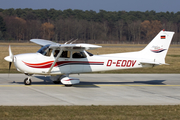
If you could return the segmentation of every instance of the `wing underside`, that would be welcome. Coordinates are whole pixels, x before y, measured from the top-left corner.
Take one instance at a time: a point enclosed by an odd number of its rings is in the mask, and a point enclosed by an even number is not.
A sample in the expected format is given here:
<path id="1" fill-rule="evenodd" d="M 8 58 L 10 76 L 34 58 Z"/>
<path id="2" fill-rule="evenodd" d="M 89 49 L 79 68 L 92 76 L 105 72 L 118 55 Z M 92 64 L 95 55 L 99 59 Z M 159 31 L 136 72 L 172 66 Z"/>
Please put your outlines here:
<path id="1" fill-rule="evenodd" d="M 82 49 L 86 50 L 99 48 L 103 46 L 101 46 L 95 45 L 82 43 L 76 44 L 59 44 L 48 40 L 38 39 L 31 39 L 30 41 L 39 45 L 44 46 L 49 44 L 50 45 L 49 48 L 55 48 L 70 49 Z"/>
<path id="2" fill-rule="evenodd" d="M 58 44 L 56 43 L 48 40 L 38 39 L 31 39 L 30 41 L 39 45 L 44 46 L 50 44 Z"/>

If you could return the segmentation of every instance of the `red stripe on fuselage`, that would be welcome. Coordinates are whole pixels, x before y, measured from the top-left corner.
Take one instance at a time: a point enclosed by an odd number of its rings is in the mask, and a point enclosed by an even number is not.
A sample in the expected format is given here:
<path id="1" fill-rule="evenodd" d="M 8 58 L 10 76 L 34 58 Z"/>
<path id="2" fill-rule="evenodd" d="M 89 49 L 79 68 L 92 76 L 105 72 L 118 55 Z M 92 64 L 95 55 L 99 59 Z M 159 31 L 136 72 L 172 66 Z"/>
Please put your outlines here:
<path id="1" fill-rule="evenodd" d="M 69 65 L 74 64 L 78 64 L 80 65 L 83 64 L 81 65 L 86 64 L 104 64 L 104 62 L 93 62 L 79 61 L 58 61 L 60 62 L 56 62 L 56 65 L 55 63 L 54 67 L 58 66 Z M 32 63 L 34 64 L 30 63 L 27 63 L 23 61 L 22 62 L 29 67 L 34 68 L 50 68 L 52 65 L 54 61 L 50 61 L 42 63 Z"/>
<path id="2" fill-rule="evenodd" d="M 36 65 L 37 66 L 41 65 L 45 65 L 51 63 L 55 62 L 54 61 L 50 61 L 41 63 L 33 63 L 35 64 L 29 63 L 23 61 L 21 61 L 27 65 L 33 65 L 31 66 Z"/>
<path id="3" fill-rule="evenodd" d="M 78 79 L 68 79 L 67 80 L 63 80 L 63 81 L 67 81 L 76 80 L 80 80 Z"/>

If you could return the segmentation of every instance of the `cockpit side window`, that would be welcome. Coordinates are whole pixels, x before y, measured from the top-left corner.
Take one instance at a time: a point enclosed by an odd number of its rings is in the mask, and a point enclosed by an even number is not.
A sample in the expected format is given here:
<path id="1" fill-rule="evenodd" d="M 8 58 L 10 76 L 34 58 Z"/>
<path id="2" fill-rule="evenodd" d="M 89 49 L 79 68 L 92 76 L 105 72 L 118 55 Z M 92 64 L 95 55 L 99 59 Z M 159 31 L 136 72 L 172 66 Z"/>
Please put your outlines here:
<path id="1" fill-rule="evenodd" d="M 57 57 L 58 53 L 59 55 L 60 50 L 55 50 L 54 53 L 54 57 Z"/>
<path id="2" fill-rule="evenodd" d="M 45 54 L 45 56 L 51 56 L 52 50 L 50 47 L 49 50 L 48 48 Z"/>
<path id="3" fill-rule="evenodd" d="M 60 57 L 65 58 L 70 58 L 70 53 L 72 52 L 68 51 L 63 51 Z"/>

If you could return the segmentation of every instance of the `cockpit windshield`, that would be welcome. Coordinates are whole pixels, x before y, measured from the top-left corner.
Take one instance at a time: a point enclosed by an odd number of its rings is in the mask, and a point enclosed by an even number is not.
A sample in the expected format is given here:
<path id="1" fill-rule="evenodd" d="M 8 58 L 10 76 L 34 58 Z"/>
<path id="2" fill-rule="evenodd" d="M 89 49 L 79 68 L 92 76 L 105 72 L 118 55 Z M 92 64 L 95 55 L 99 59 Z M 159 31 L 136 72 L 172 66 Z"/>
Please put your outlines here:
<path id="1" fill-rule="evenodd" d="M 37 52 L 42 54 L 45 55 L 48 51 L 50 45 L 46 45 L 42 47 L 41 46 L 41 50 L 40 48 Z"/>

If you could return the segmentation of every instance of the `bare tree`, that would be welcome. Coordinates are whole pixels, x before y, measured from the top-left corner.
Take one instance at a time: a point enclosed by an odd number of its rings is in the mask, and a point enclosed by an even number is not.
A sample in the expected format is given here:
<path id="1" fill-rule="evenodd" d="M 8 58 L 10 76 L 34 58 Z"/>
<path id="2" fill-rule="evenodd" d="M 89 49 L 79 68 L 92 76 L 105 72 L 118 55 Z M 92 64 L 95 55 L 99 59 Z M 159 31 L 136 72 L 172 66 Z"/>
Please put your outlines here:
<path id="1" fill-rule="evenodd" d="M 119 42 L 121 42 L 123 37 L 123 33 L 124 21 L 122 20 L 118 20 L 115 25 L 116 25 L 117 39 L 118 37 Z"/>
<path id="2" fill-rule="evenodd" d="M 54 25 L 50 23 L 46 22 L 47 23 L 43 23 L 41 26 L 41 28 L 42 32 L 41 30 L 42 38 L 45 39 L 51 40 L 54 34 Z"/>
<path id="3" fill-rule="evenodd" d="M 151 21 L 145 20 L 145 21 L 141 23 L 141 29 L 142 27 L 141 32 L 143 33 L 143 37 L 147 40 L 149 40 L 147 42 L 151 41 L 151 40 L 162 28 L 162 26 L 161 21 L 155 20 Z"/>

